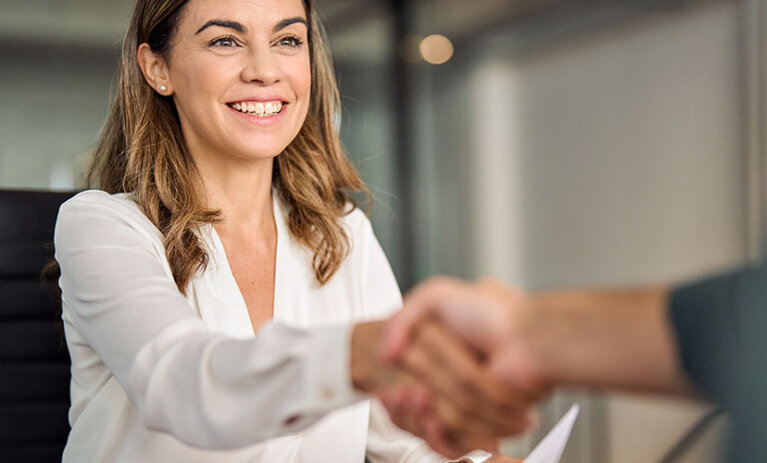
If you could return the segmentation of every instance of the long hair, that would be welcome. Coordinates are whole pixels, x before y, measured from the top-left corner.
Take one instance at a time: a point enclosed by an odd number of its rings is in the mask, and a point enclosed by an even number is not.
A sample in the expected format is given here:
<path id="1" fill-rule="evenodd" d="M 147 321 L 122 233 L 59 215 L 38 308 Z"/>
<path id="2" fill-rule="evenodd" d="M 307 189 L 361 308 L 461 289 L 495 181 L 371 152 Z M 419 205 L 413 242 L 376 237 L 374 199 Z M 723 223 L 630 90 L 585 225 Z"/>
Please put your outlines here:
<path id="1" fill-rule="evenodd" d="M 163 235 L 165 251 L 177 286 L 183 294 L 195 273 L 205 268 L 209 258 L 196 232 L 202 225 L 215 223 L 221 216 L 220 211 L 205 209 L 199 174 L 186 147 L 173 99 L 158 95 L 146 82 L 137 62 L 137 49 L 141 43 L 148 43 L 153 52 L 167 58 L 170 54 L 175 33 L 188 0 L 138 0 L 124 41 L 117 90 L 87 177 L 87 185 L 113 193 L 128 192 Z M 338 220 L 356 204 L 351 196 L 352 192 L 363 192 L 369 202 L 370 194 L 357 172 L 347 158 L 339 138 L 340 100 L 331 60 L 310 0 L 303 0 L 308 18 L 312 89 L 308 114 L 300 132 L 274 163 L 273 186 L 289 207 L 288 228 L 294 237 L 314 253 L 313 266 L 317 281 L 323 285 L 336 273 L 349 251 L 349 238 Z"/>

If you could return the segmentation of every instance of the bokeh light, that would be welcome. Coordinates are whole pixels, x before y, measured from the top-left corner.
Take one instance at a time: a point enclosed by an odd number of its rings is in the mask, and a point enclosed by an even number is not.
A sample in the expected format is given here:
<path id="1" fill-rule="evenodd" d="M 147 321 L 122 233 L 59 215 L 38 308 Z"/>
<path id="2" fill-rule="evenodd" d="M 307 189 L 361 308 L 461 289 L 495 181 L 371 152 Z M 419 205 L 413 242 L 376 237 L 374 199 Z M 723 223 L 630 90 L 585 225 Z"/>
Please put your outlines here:
<path id="1" fill-rule="evenodd" d="M 422 40 L 419 48 L 422 58 L 428 63 L 436 65 L 444 64 L 451 59 L 454 53 L 454 48 L 452 42 L 446 37 L 442 35 L 430 35 Z"/>

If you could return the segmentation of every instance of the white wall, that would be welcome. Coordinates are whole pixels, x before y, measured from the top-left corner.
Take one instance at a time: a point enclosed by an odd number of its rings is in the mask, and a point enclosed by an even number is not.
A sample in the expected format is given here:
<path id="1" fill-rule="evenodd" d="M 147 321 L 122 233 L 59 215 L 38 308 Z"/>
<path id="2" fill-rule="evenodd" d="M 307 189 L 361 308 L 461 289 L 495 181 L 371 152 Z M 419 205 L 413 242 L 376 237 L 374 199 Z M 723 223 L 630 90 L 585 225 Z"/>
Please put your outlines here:
<path id="1" fill-rule="evenodd" d="M 490 274 L 529 288 L 576 285 L 629 285 L 677 281 L 740 263 L 746 259 L 746 163 L 743 146 L 743 114 L 739 53 L 738 4 L 724 3 L 653 17 L 521 56 L 508 53 L 492 53 L 478 63 L 468 82 L 473 108 L 471 166 L 474 266 L 477 274 Z M 657 461 L 705 409 L 691 404 L 610 396 L 592 403 L 595 412 L 582 422 L 580 434 L 568 461 L 604 461 L 625 463 Z M 694 461 L 716 461 L 717 437 L 708 438 Z"/>

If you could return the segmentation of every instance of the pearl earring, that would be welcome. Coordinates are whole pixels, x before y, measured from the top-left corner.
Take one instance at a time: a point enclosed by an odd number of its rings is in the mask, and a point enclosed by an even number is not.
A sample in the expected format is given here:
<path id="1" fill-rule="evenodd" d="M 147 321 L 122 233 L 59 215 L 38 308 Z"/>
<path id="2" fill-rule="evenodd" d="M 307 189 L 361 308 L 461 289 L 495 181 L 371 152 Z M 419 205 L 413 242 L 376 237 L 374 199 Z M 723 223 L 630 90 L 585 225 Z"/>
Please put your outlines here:
<path id="1" fill-rule="evenodd" d="M 162 84 L 159 88 L 160 92 L 167 92 L 168 89 L 167 86 L 163 85 Z"/>

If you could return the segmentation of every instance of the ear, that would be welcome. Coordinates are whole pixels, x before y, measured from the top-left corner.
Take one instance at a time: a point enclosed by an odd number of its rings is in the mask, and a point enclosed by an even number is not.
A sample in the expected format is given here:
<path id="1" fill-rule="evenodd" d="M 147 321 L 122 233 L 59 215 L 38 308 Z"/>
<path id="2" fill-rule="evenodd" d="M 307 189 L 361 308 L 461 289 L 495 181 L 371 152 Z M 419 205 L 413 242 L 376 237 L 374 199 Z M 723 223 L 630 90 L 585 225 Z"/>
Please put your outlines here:
<path id="1" fill-rule="evenodd" d="M 147 43 L 142 43 L 137 50 L 137 60 L 145 79 L 151 87 L 161 95 L 166 96 L 170 96 L 173 92 L 172 86 L 170 80 L 167 64 L 163 58 L 155 54 Z"/>

